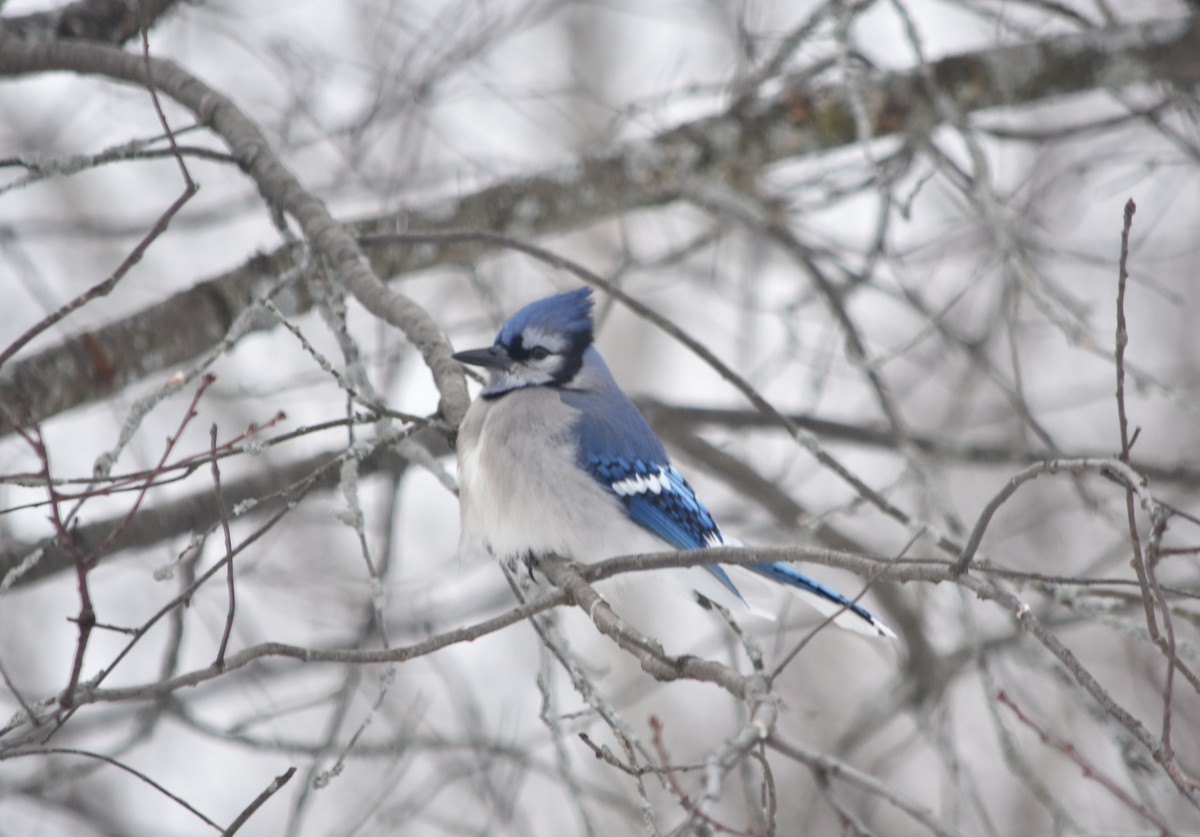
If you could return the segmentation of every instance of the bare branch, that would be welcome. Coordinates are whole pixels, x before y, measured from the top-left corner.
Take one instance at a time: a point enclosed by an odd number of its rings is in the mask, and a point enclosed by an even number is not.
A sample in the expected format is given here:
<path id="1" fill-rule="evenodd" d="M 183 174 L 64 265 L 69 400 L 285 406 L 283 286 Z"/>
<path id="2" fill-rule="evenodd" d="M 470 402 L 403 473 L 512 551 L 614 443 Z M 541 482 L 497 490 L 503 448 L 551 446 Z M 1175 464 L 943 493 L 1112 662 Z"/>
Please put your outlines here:
<path id="1" fill-rule="evenodd" d="M 778 94 L 584 160 L 578 165 L 517 178 L 453 200 L 352 222 L 348 226 L 357 235 L 461 229 L 485 230 L 500 236 L 535 236 L 572 229 L 633 209 L 658 206 L 681 199 L 689 182 L 737 179 L 737 172 L 785 160 L 801 159 L 859 141 L 844 92 L 838 86 L 818 87 L 801 78 Z M 998 47 L 930 62 L 927 70 L 883 76 L 861 97 L 871 105 L 872 136 L 923 135 L 941 119 L 924 94 L 925 77 L 931 77 L 962 115 L 1005 105 L 1029 104 L 1089 90 L 1168 79 L 1183 87 L 1200 79 L 1200 23 L 1190 18 L 1149 22 L 1055 37 L 1028 44 Z M 125 319 L 46 350 L 0 374 L 0 404 L 31 421 L 40 421 L 200 355 L 223 335 L 232 319 L 256 298 L 261 288 L 296 265 L 299 254 L 289 245 Z M 482 240 L 473 244 L 374 249 L 369 262 L 378 276 L 393 277 L 436 266 L 469 262 L 494 249 L 497 242 Z M 16 44 L 0 53 L 0 77 L 57 69 L 90 72 L 95 68 L 68 55 L 31 56 L 28 49 Z M 134 335 L 148 328 L 173 338 L 161 351 L 147 355 L 128 350 Z M 103 381 L 87 358 L 93 354 L 121 360 Z M 300 295 L 288 316 L 307 311 L 313 301 Z M 44 386 L 48 370 L 54 370 L 56 386 Z M 252 144 L 252 133 L 236 137 Z M 107 74 L 123 77 L 128 67 Z M 0 436 L 12 430 L 0 422 Z"/>

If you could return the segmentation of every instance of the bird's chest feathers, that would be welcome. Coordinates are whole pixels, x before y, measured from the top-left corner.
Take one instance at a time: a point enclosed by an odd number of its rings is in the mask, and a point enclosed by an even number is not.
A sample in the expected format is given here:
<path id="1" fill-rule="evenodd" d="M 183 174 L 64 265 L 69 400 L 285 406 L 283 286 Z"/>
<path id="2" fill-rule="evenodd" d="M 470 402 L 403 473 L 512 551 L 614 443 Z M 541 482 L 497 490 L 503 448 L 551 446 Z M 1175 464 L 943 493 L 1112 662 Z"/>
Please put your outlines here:
<path id="1" fill-rule="evenodd" d="M 575 429 L 580 413 L 562 403 L 555 389 L 537 387 L 510 393 L 492 401 L 478 400 L 471 407 L 461 428 L 459 447 L 460 488 L 464 536 L 480 540 L 500 558 L 530 552 L 555 552 L 570 557 L 579 552 L 579 539 L 601 508 L 618 502 L 579 466 Z"/>

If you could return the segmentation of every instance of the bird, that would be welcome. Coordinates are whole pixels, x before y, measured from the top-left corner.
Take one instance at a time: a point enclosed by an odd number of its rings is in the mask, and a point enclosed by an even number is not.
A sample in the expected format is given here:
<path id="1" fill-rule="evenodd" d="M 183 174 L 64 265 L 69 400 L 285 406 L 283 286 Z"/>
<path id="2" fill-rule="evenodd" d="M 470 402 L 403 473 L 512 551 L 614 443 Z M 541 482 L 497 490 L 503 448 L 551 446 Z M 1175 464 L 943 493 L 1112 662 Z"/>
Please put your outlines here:
<path id="1" fill-rule="evenodd" d="M 456 361 L 487 370 L 486 384 L 469 407 L 460 426 L 456 443 L 462 542 L 479 544 L 514 571 L 524 562 L 531 577 L 540 557 L 550 555 L 588 564 L 616 556 L 743 544 L 725 536 L 687 481 L 671 463 L 661 442 L 616 380 L 594 344 L 592 288 L 585 286 L 528 303 L 504 321 L 490 347 L 455 352 Z M 893 632 L 873 614 L 836 590 L 782 562 L 761 562 L 740 566 L 705 565 L 687 578 L 700 605 L 715 603 L 734 610 L 754 609 L 745 591 L 761 578 L 788 587 L 839 626 L 867 635 L 893 637 Z"/>

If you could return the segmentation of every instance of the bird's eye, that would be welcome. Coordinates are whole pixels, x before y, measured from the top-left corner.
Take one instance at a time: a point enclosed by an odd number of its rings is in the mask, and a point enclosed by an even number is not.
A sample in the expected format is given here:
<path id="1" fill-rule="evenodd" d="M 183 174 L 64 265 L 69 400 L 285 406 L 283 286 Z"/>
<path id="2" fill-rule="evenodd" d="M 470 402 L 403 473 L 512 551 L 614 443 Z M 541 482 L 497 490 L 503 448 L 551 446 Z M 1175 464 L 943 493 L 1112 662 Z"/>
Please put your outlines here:
<path id="1" fill-rule="evenodd" d="M 542 346 L 534 346 L 529 353 L 531 358 L 535 360 L 543 360 L 551 354 L 549 350 Z"/>

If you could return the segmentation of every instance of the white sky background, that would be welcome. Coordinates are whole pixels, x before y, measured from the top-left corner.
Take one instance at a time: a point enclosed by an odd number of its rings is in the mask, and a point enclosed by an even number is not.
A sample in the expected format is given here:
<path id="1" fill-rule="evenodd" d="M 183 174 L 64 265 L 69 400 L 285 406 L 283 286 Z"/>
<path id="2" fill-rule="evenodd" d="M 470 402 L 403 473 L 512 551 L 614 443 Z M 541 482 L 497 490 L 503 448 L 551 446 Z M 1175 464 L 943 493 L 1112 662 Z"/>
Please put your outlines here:
<path id="1" fill-rule="evenodd" d="M 345 220 L 464 195 L 488 183 L 546 169 L 720 109 L 746 65 L 737 40 L 738 15 L 764 55 L 816 4 L 680 2 L 653 4 L 218 2 L 184 6 L 151 33 L 151 46 L 234 99 L 259 124 L 300 180 Z M 1139 458 L 1160 466 L 1196 466 L 1196 161 L 1143 126 L 1055 145 L 982 139 L 1001 212 L 1032 245 L 1041 282 L 1066 299 L 1085 336 L 1068 341 L 1003 265 L 985 223 L 943 174 L 920 159 L 892 190 L 912 211 L 893 215 L 886 260 L 849 305 L 912 431 L 946 441 L 1044 449 L 980 372 L 934 337 L 901 295 L 913 290 L 935 311 L 961 295 L 945 318 L 962 335 L 990 336 L 983 350 L 1010 378 L 1015 351 L 1028 407 L 1065 452 L 1112 455 L 1118 446 L 1111 360 L 1121 206 L 1134 197 L 1129 362 L 1165 386 L 1130 387 Z M 583 834 L 574 794 L 560 778 L 553 740 L 539 718 L 538 672 L 551 671 L 560 713 L 582 706 L 525 624 L 402 666 L 346 770 L 309 798 L 292 824 L 298 834 Z M 876 426 L 882 415 L 820 298 L 786 255 L 728 223 L 714 244 L 664 268 L 655 261 L 715 226 L 712 215 L 676 205 L 641 211 L 540 242 L 608 276 L 625 263 L 621 286 L 698 338 L 787 412 Z M 826 630 L 779 681 L 785 734 L 879 776 L 969 833 L 1048 833 L 1050 819 L 1002 760 L 985 683 L 974 664 L 921 711 L 897 705 L 904 648 Z M 193 720 L 162 719 L 148 738 L 123 747 L 138 719 L 122 704 L 81 710 L 57 743 L 115 754 L 224 824 L 290 764 L 299 773 L 239 834 L 284 834 L 311 767 L 327 769 L 376 701 L 379 673 L 269 661 L 179 695 Z M 181 189 L 174 160 L 115 164 L 0 194 L 0 347 L 111 271 Z M 345 500 L 337 493 L 314 496 L 240 560 L 233 649 L 271 640 L 321 647 L 351 644 L 370 612 L 369 582 L 354 532 L 334 519 Z M 496 614 L 511 601 L 499 569 L 456 554 L 458 503 L 430 474 L 416 470 L 392 490 L 380 479 L 363 482 L 363 506 L 374 556 L 392 550 L 385 612 L 396 645 Z M 147 306 L 281 245 L 262 200 L 234 166 L 189 160 L 201 191 L 114 292 L 40 337 L 22 356 Z M 988 558 L 1021 570 L 1128 577 L 1123 492 L 1090 480 L 1091 510 L 1067 478 L 1027 487 L 998 515 L 984 547 Z M 195 835 L 203 826 L 177 804 L 111 767 L 75 779 L 80 762 L 66 757 L 47 787 L 44 759 L 0 761 L 0 835 L 89 833 L 70 809 L 109 811 L 90 833 Z M 291 334 L 281 329 L 251 335 L 212 369 L 218 377 L 177 450 L 206 451 L 211 423 L 227 437 L 285 410 L 284 430 L 345 416 L 345 399 Z M 90 153 L 159 131 L 146 91 L 83 78 L 48 76 L 0 85 L 0 157 Z M 697 763 L 744 720 L 730 698 L 699 684 L 654 685 L 571 613 L 566 631 L 611 701 L 646 740 L 650 715 L 662 718 L 673 763 Z M 490 343 L 497 321 L 521 304 L 578 282 L 516 253 L 403 278 L 396 286 L 430 310 L 458 349 Z M 830 191 L 871 169 L 860 147 L 771 168 L 758 186 L 788 212 L 792 228 L 846 267 L 859 269 L 877 223 L 878 195 L 830 199 Z M 898 553 L 910 533 L 853 502 L 853 493 L 780 432 L 712 429 L 701 434 L 873 551 Z M 747 408 L 738 393 L 683 347 L 624 309 L 601 304 L 600 349 L 627 390 L 679 405 Z M 62 689 L 76 643 L 74 580 L 62 576 L 0 595 L 0 660 L 27 697 L 40 700 Z M 970 527 L 985 502 L 1021 467 L 932 462 L 926 487 L 895 452 L 830 444 L 832 452 L 915 516 L 947 531 L 950 513 Z M 1102 767 L 1123 776 L 1120 745 L 1039 647 L 1017 641 L 990 660 L 990 676 Z M 1162 663 L 1137 644 L 1137 611 L 1098 616 L 1027 589 L 1050 623 L 1092 617 L 1108 626 L 1064 636 L 1116 697 L 1157 730 Z M 185 537 L 151 550 L 119 553 L 91 575 L 100 620 L 137 625 L 178 592 L 178 580 L 152 580 L 187 544 Z M 116 439 L 129 407 L 166 376 L 49 421 L 43 427 L 56 475 L 83 476 Z M 351 323 L 377 387 L 395 410 L 427 415 L 438 398 L 418 354 L 350 301 Z M 637 833 L 641 817 L 630 779 L 595 760 L 573 733 L 613 740 L 595 719 L 573 719 L 562 742 L 600 833 Z M 1014 21 L 1028 19 L 1028 38 L 1069 28 L 1013 6 L 1005 29 L 946 3 L 909 2 L 927 59 L 1018 38 Z M 1011 615 L 947 586 L 907 585 L 933 648 L 946 653 L 1011 629 Z M 1089 833 L 1137 833 L 1141 820 L 1022 730 L 1025 757 Z M 812 534 L 784 524 L 682 455 L 677 462 L 729 533 L 756 545 L 806 542 Z M 804 768 L 779 760 L 780 833 L 835 834 L 836 821 Z M 1046 130 L 1122 111 L 1122 101 L 1098 94 L 972 117 L 972 124 Z M 187 609 L 180 671 L 210 664 L 226 618 L 224 582 L 206 587 Z M 914 59 L 891 5 L 881 2 L 852 28 L 852 43 L 880 68 L 909 68 Z M 118 472 L 153 466 L 187 406 L 191 389 L 157 406 L 118 463 Z M 345 445 L 345 431 L 332 431 L 222 466 L 223 480 Z M 730 654 L 709 615 L 684 604 L 663 613 L 671 631 L 708 655 Z M 105 685 L 135 685 L 157 678 L 166 629 L 153 633 Z M 881 834 L 927 833 L 880 802 L 852 793 L 846 799 Z M 798 609 L 761 635 L 769 656 L 791 647 L 814 621 Z M 45 537 L 44 509 L 0 515 L 0 540 Z M 716 814 L 746 828 L 747 786 L 733 773 Z M 0 475 L 36 468 L 27 445 L 0 439 Z M 88 652 L 85 677 L 122 648 L 125 639 L 98 631 Z M 296 322 L 326 357 L 341 358 L 331 332 L 311 313 Z M 1145 796 L 1177 815 L 1174 789 L 1157 774 L 1143 777 Z M 211 485 L 206 467 L 182 484 L 155 490 L 146 505 Z M 1180 684 L 1177 729 L 1200 722 L 1195 692 Z M 320 759 L 302 748 L 326 742 L 340 689 L 354 695 Z M 0 509 L 41 498 L 39 491 L 0 484 Z M 653 786 L 663 834 L 680 821 L 667 793 Z M 86 520 L 125 512 L 129 497 L 92 501 Z M 1181 14 L 1179 3 L 1137 3 L 1139 19 Z M 1162 571 L 1195 590 L 1194 555 Z M 860 579 L 818 567 L 812 574 L 857 594 Z M 827 29 L 793 66 L 836 51 Z M 1165 497 L 1193 510 L 1194 485 L 1167 485 Z M 962 166 L 971 160 L 949 130 L 934 137 Z M 224 554 L 219 535 L 206 544 L 202 567 Z M 180 140 L 219 149 L 216 140 L 193 131 Z M 372 746 L 410 740 L 404 752 L 374 753 Z M 187 125 L 186 113 L 166 107 L 173 127 Z M 874 159 L 896 145 L 886 139 L 869 146 Z M 1195 144 L 1194 125 L 1176 118 L 1176 128 Z M 253 520 L 234 525 L 235 540 L 256 528 Z M 1196 743 L 1176 742 L 1195 767 Z M 7 2 L 6 16 L 41 5 Z M 18 707 L 0 692 L 0 718 Z M 679 778 L 697 795 L 698 775 Z"/>

